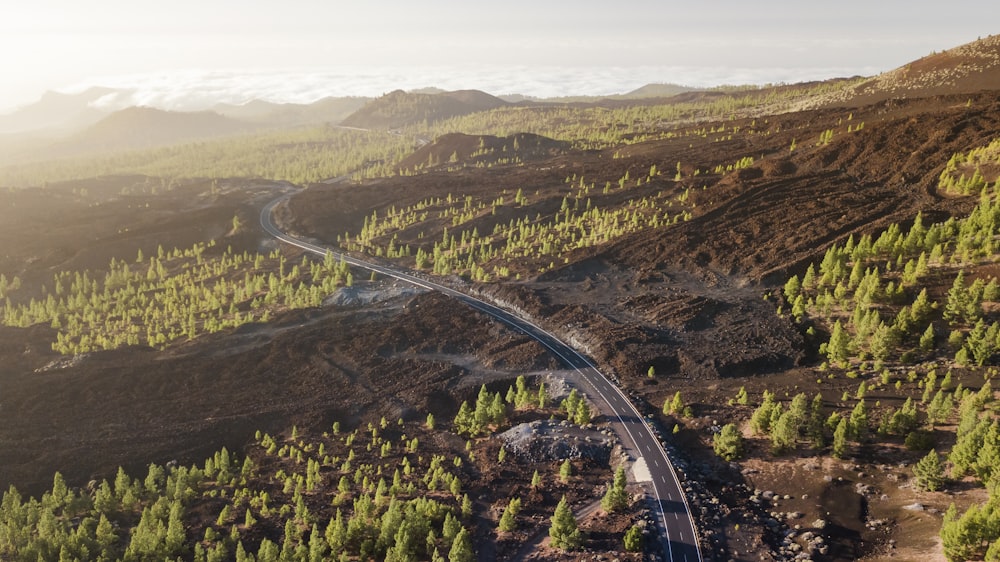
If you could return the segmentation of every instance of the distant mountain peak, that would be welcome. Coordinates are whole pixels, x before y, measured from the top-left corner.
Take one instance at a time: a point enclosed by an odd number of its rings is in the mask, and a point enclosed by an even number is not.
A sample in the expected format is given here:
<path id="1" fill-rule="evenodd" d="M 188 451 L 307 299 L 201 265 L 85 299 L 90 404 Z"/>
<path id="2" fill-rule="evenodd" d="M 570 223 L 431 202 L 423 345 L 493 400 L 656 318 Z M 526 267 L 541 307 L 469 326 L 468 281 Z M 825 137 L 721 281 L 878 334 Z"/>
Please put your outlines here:
<path id="1" fill-rule="evenodd" d="M 345 119 L 342 124 L 348 126 L 367 128 L 395 128 L 423 121 L 432 122 L 509 105 L 507 101 L 478 90 L 462 90 L 443 92 L 433 94 L 409 93 L 402 90 L 395 90 L 370 102 Z"/>

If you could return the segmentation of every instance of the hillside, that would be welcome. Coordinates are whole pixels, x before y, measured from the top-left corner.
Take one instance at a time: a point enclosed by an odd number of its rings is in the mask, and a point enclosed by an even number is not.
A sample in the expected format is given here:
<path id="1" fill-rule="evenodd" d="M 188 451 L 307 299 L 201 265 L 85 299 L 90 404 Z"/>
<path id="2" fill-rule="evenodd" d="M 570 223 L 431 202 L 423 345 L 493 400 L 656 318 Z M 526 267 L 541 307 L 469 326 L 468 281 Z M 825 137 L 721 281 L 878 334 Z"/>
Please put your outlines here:
<path id="1" fill-rule="evenodd" d="M 196 112 L 175 112 L 146 107 L 132 107 L 112 113 L 86 129 L 48 147 L 35 157 L 57 158 L 157 147 L 251 131 L 257 126 L 235 120 L 210 111 Z"/>
<path id="2" fill-rule="evenodd" d="M 259 100 L 253 100 L 241 105 L 219 104 L 212 109 L 223 116 L 246 122 L 259 124 L 269 127 L 291 127 L 329 123 L 337 124 L 369 102 L 370 98 L 356 97 L 327 97 L 309 104 L 275 103 Z"/>
<path id="3" fill-rule="evenodd" d="M 431 122 L 505 106 L 507 102 L 478 90 L 465 90 L 432 94 L 408 93 L 398 89 L 372 101 L 342 121 L 342 125 L 362 128 L 381 129 L 393 129 L 420 122 Z"/>
<path id="4" fill-rule="evenodd" d="M 570 148 L 569 143 L 527 133 L 523 133 L 506 137 L 497 137 L 489 135 L 479 136 L 466 135 L 461 133 L 450 133 L 442 136 L 416 150 L 396 165 L 402 173 L 410 173 L 438 166 L 463 166 L 486 167 L 546 159 L 567 152 Z"/>
<path id="5" fill-rule="evenodd" d="M 17 133 L 37 131 L 61 132 L 72 131 L 91 125 L 107 115 L 106 112 L 92 106 L 93 103 L 106 95 L 116 92 L 116 90 L 107 88 L 92 88 L 77 94 L 65 94 L 51 91 L 44 94 L 40 100 L 10 113 L 0 116 L 0 133 Z"/>
<path id="6" fill-rule="evenodd" d="M 178 143 L 187 140 L 226 135 L 244 131 L 250 128 L 247 124 L 224 117 L 214 112 L 174 112 L 145 107 L 132 107 L 114 113 L 67 141 L 70 146 L 90 146 L 106 149 L 139 148 Z"/>
<path id="7" fill-rule="evenodd" d="M 841 92 L 817 102 L 833 105 L 846 104 L 858 106 L 894 99 L 902 99 L 955 94 L 971 94 L 983 91 L 1000 89 L 1000 35 L 992 35 L 963 45 L 937 53 L 933 53 L 896 69 L 881 74 Z"/>
<path id="8" fill-rule="evenodd" d="M 164 149 L 143 164 L 165 176 L 105 173 L 115 162 L 100 161 L 101 176 L 51 183 L 43 189 L 0 190 L 0 490 L 12 484 L 43 499 L 33 502 L 11 494 L 0 511 L 0 558 L 56 559 L 56 553 L 83 559 L 80 543 L 116 558 L 127 548 L 232 561 L 240 548 L 261 560 L 345 553 L 347 557 L 434 560 L 455 546 L 456 524 L 467 529 L 479 559 L 552 561 L 579 558 L 546 538 L 562 494 L 587 532 L 580 540 L 587 558 L 649 559 L 660 554 L 650 536 L 650 504 L 639 500 L 618 511 L 601 502 L 617 466 L 634 466 L 607 437 L 609 420 L 596 394 L 581 403 L 568 367 L 528 337 L 453 300 L 274 241 L 258 225 L 261 207 L 283 196 L 274 218 L 284 231 L 383 265 L 402 268 L 515 311 L 585 353 L 635 405 L 665 443 L 694 514 L 706 560 L 986 560 L 1000 554 L 998 394 L 991 388 L 1000 368 L 1000 104 L 995 37 L 924 58 L 882 77 L 594 103 L 511 105 L 478 91 L 388 94 L 360 108 L 340 126 Z M 171 115 L 137 109 L 88 131 L 96 141 L 161 124 L 181 133 L 245 125 L 215 114 Z M 277 108 L 256 103 L 240 109 L 261 118 Z"/>

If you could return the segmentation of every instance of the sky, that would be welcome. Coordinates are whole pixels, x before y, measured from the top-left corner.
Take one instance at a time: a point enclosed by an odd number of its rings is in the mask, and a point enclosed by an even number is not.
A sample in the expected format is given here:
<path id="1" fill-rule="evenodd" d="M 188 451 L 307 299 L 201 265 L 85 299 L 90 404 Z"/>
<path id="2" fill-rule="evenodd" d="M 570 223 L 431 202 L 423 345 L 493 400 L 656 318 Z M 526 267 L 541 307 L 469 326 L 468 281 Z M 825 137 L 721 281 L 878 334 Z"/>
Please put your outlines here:
<path id="1" fill-rule="evenodd" d="M 606 94 L 624 92 L 647 83 L 668 82 L 694 86 L 743 83 L 791 82 L 839 76 L 876 74 L 929 54 L 999 31 L 1000 3 L 993 0 L 879 0 L 820 2 L 777 0 L 687 0 L 637 0 L 557 2 L 553 0 L 455 1 L 229 0 L 34 0 L 5 6 L 0 22 L 0 113 L 37 100 L 47 90 L 73 92 L 94 85 L 135 88 L 130 100 L 102 100 L 106 103 L 134 102 L 177 107 L 220 101 L 236 103 L 255 97 L 277 101 L 309 102 L 325 95 L 377 95 L 398 88 L 438 87 L 485 89 L 495 94 L 522 93 L 532 95 Z"/>

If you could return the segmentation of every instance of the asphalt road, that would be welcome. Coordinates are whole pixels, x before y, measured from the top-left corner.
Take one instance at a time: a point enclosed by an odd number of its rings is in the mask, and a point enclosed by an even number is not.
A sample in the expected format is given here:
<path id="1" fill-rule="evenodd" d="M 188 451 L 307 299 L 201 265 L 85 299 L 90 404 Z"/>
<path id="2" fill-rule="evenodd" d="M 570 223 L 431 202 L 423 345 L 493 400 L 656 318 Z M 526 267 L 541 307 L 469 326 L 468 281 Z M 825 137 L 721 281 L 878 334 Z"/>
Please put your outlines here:
<path id="1" fill-rule="evenodd" d="M 449 296 L 535 339 L 563 362 L 565 366 L 575 372 L 578 384 L 610 419 L 623 444 L 638 465 L 646 464 L 650 479 L 645 485 L 658 509 L 658 524 L 665 559 L 675 562 L 700 562 L 702 558 L 693 520 L 683 491 L 674 469 L 657 437 L 622 391 L 602 374 L 587 358 L 553 335 L 530 321 L 482 300 L 414 273 L 362 260 L 292 237 L 279 230 L 272 221 L 273 209 L 290 196 L 285 195 L 267 204 L 261 211 L 260 224 L 265 231 L 280 241 L 321 256 L 331 253 L 337 260 Z"/>

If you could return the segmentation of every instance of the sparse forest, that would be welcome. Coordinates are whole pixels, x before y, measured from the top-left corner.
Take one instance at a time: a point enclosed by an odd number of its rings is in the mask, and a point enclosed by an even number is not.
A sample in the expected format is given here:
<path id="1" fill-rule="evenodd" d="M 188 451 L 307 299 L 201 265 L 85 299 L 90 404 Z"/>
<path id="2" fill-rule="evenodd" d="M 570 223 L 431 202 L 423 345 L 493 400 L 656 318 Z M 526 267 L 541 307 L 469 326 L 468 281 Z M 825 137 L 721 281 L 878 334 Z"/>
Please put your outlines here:
<path id="1" fill-rule="evenodd" d="M 645 559 L 660 554 L 660 513 L 667 527 L 691 514 L 693 536 L 670 540 L 710 559 L 905 559 L 942 555 L 950 561 L 1000 560 L 1000 427 L 995 379 L 1000 372 L 1000 139 L 1000 101 L 982 85 L 996 78 L 982 60 L 1000 60 L 1000 39 L 990 37 L 977 50 L 939 53 L 874 78 L 684 92 L 677 97 L 513 103 L 476 91 L 386 94 L 339 125 L 310 126 L 69 160 L 27 161 L 0 167 L 0 445 L 5 493 L 0 501 L 0 560 L 61 561 L 478 560 Z M 274 200 L 274 224 L 288 235 L 421 277 L 416 288 L 383 273 L 361 274 L 333 256 L 311 257 L 276 242 L 256 222 L 256 212 Z M 430 290 L 431 281 L 508 310 L 537 333 Z M 657 505 L 641 500 L 649 482 L 673 481 L 680 492 Z M 665 450 L 632 451 L 621 427 L 639 427 Z M 565 358 L 551 345 L 557 339 L 581 352 Z M 631 403 L 608 410 L 607 388 Z M 590 380 L 589 361 L 607 377 Z"/>
<path id="2" fill-rule="evenodd" d="M 301 263 L 291 265 L 278 250 L 267 255 L 247 253 L 236 254 L 227 249 L 216 253 L 214 241 L 187 249 L 166 251 L 161 246 L 156 254 L 146 259 L 139 253 L 134 263 L 112 260 L 105 274 L 86 271 L 62 272 L 54 277 L 51 288 L 43 287 L 41 296 L 15 304 L 17 283 L 12 281 L 0 295 L 5 297 L 2 319 L 5 325 L 25 327 L 40 323 L 49 324 L 58 332 L 52 348 L 59 353 L 74 354 L 113 349 L 126 345 L 143 345 L 160 349 L 179 339 L 192 339 L 203 333 L 214 333 L 252 322 L 266 322 L 275 311 L 317 306 L 338 287 L 353 284 L 353 275 L 345 263 L 335 261 L 331 253 L 320 263 L 304 257 Z"/>

